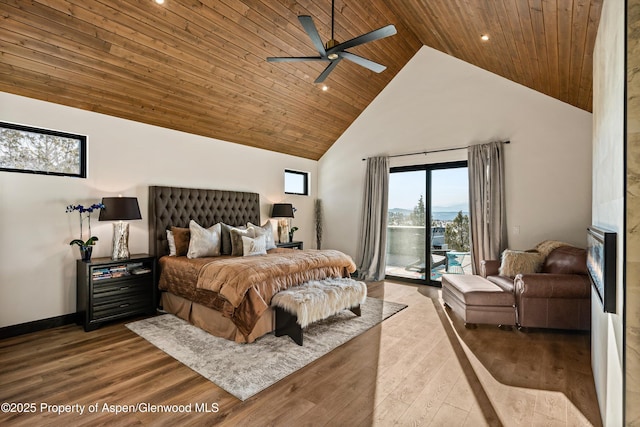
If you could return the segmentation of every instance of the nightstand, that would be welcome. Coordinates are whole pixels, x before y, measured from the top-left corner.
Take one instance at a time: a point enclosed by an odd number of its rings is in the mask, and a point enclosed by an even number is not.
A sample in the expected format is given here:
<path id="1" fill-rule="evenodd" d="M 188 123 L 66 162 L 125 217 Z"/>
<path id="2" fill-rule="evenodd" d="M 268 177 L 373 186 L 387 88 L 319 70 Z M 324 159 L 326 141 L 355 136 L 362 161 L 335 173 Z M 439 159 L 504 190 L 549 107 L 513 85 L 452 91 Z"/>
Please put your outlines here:
<path id="1" fill-rule="evenodd" d="M 303 248 L 303 242 L 301 241 L 294 241 L 292 242 L 275 243 L 278 248 L 289 248 L 302 250 Z"/>
<path id="2" fill-rule="evenodd" d="M 113 260 L 109 258 L 96 258 L 86 262 L 77 260 L 77 323 L 83 325 L 85 331 L 93 330 L 105 322 L 139 314 L 156 314 L 156 308 L 155 273 L 156 275 L 155 257 L 144 254 L 138 254 L 124 260 Z"/>

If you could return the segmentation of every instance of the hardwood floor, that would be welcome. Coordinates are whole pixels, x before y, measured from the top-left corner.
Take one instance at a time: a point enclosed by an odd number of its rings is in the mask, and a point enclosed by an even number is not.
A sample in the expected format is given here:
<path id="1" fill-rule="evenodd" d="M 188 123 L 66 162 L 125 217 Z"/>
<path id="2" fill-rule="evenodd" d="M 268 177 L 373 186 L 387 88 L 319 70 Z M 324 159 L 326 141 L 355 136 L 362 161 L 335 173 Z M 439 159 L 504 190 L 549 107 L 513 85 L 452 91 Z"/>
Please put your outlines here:
<path id="1" fill-rule="evenodd" d="M 221 425 L 406 426 L 431 425 L 436 426 L 601 425 L 590 364 L 590 338 L 588 334 L 539 331 L 523 332 L 484 326 L 469 330 L 440 302 L 440 289 L 386 282 L 370 285 L 370 296 L 408 304 L 408 308 L 243 403 L 125 328 L 124 322 L 108 325 L 87 334 L 75 324 L 0 341 L 0 402 L 36 403 L 34 413 L 0 413 L 0 425 L 22 426 L 45 425 Z M 191 405 L 191 412 L 164 413 L 156 412 L 116 413 L 105 411 L 104 405 L 138 405 Z M 60 405 L 84 405 L 84 414 L 48 412 L 41 404 Z M 92 405 L 97 404 L 97 413 L 88 413 Z M 211 412 L 196 411 L 197 404 Z"/>

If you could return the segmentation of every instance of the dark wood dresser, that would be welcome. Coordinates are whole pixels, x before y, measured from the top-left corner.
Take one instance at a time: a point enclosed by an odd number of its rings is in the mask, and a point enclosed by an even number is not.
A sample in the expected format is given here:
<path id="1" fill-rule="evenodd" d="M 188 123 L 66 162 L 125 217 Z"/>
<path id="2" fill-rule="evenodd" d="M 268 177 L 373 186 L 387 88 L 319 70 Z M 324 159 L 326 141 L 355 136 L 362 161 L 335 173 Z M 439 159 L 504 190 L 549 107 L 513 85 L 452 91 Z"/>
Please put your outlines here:
<path id="1" fill-rule="evenodd" d="M 156 267 L 155 258 L 146 254 L 138 254 L 124 260 L 113 260 L 109 258 L 96 258 L 86 262 L 77 260 L 77 323 L 83 325 L 86 332 L 95 329 L 102 323 L 134 315 L 156 313 L 156 298 L 155 283 Z"/>

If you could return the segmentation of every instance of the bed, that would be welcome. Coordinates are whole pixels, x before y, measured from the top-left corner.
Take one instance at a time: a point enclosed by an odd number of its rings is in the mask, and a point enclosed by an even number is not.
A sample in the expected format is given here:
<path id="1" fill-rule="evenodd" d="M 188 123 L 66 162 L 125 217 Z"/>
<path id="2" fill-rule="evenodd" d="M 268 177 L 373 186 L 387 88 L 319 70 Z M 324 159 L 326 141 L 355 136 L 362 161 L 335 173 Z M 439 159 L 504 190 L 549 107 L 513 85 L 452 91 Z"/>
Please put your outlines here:
<path id="1" fill-rule="evenodd" d="M 243 343 L 252 342 L 259 337 L 274 330 L 275 326 L 274 313 L 270 306 L 271 297 L 280 290 L 299 285 L 309 280 L 317 280 L 329 277 L 347 277 L 355 268 L 352 259 L 338 251 L 316 250 L 271 249 L 267 255 L 250 257 L 229 256 L 209 257 L 190 259 L 185 256 L 170 256 L 166 230 L 175 227 L 189 228 L 190 219 L 207 228 L 220 222 L 232 226 L 243 226 L 249 223 L 260 225 L 260 202 L 258 193 L 157 186 L 149 186 L 149 252 L 158 258 L 160 302 L 163 309 L 217 336 Z"/>

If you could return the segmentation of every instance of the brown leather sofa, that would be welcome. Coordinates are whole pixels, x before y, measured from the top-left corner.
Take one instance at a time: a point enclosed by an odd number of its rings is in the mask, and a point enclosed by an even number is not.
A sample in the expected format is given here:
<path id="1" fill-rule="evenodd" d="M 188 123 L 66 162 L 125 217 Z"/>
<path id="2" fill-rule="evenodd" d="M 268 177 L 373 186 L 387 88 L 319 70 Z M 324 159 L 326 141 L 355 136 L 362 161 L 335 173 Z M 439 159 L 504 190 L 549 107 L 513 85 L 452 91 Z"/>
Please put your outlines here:
<path id="1" fill-rule="evenodd" d="M 515 277 L 499 276 L 500 261 L 494 260 L 481 261 L 481 275 L 506 290 L 512 285 L 515 295 L 517 323 L 520 327 L 525 327 L 585 330 L 590 330 L 591 324 L 591 288 L 586 265 L 586 250 L 569 246 L 562 246 L 550 252 L 544 262 L 540 273 L 528 274 L 519 274 Z"/>

